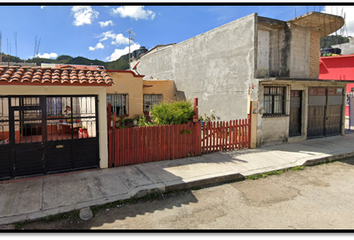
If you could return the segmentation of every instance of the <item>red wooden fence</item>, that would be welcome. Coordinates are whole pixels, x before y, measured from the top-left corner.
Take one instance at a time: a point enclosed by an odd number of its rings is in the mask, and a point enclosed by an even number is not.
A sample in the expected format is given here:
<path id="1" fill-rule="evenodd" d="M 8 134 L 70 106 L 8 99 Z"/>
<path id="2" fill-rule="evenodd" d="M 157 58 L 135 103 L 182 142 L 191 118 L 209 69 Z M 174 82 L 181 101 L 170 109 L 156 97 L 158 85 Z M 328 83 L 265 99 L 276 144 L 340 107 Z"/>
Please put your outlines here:
<path id="1" fill-rule="evenodd" d="M 218 151 L 225 151 L 244 148 L 249 148 L 250 144 L 250 119 L 242 119 L 240 120 L 209 122 L 204 123 L 201 130 L 202 130 L 201 137 L 202 135 L 201 143 L 202 153 L 210 153 Z"/>
<path id="2" fill-rule="evenodd" d="M 116 129 L 109 129 L 109 167 L 119 166 L 157 161 L 169 160 L 188 157 L 191 156 L 196 156 L 201 154 L 200 136 L 201 130 L 201 125 L 198 121 L 197 123 L 192 123 L 176 125 L 169 125 L 145 127 L 140 127 Z"/>
<path id="3" fill-rule="evenodd" d="M 115 123 L 115 114 L 112 119 L 110 118 L 110 108 L 108 108 L 108 140 L 109 162 L 109 167 L 121 166 L 126 165 L 150 162 L 176 159 L 219 151 L 225 151 L 250 147 L 250 119 L 235 120 L 226 122 L 219 121 L 217 122 L 207 122 L 202 125 L 200 122 L 189 123 L 185 124 L 127 128 L 116 129 L 115 124 L 111 124 L 111 120 Z"/>

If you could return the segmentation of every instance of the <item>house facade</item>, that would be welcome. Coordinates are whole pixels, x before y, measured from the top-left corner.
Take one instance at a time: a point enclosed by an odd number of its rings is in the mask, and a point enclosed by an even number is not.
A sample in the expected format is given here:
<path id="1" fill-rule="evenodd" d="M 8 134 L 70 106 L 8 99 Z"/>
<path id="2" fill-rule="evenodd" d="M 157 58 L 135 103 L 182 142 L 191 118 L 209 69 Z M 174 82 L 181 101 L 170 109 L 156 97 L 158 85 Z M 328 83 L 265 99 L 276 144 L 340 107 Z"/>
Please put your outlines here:
<path id="1" fill-rule="evenodd" d="M 173 80 L 161 80 L 157 79 L 143 80 L 144 75 L 136 75 L 133 71 L 117 70 L 107 70 L 113 82 L 112 87 L 106 88 L 107 98 L 107 104 L 111 104 L 112 109 L 112 113 L 116 113 L 117 116 L 122 116 L 126 118 L 136 118 L 136 116 L 141 116 L 145 113 L 147 113 L 152 109 L 154 105 L 158 104 L 163 101 L 166 102 L 171 102 L 175 100 L 175 96 L 176 94 L 174 82 Z"/>
<path id="2" fill-rule="evenodd" d="M 258 101 L 257 134 L 257 146 L 304 140 L 308 138 L 326 136 L 344 133 L 344 90 L 346 83 L 342 81 L 319 80 L 320 38 L 337 30 L 344 25 L 344 19 L 338 16 L 315 12 L 311 12 L 287 21 L 283 21 L 262 17 L 255 13 L 229 23 L 179 43 L 155 48 L 140 56 L 137 72 L 145 75 L 145 79 L 152 78 L 174 79 L 178 91 L 183 92 L 186 98 L 199 98 L 199 114 L 210 114 L 211 109 L 222 120 L 246 118 L 250 108 L 250 101 Z"/>
<path id="3" fill-rule="evenodd" d="M 107 132 L 106 97 L 106 87 L 111 86 L 112 80 L 105 70 L 80 70 L 73 67 L 65 68 L 53 68 L 0 66 L 0 180 L 9 179 L 88 169 L 108 167 Z"/>

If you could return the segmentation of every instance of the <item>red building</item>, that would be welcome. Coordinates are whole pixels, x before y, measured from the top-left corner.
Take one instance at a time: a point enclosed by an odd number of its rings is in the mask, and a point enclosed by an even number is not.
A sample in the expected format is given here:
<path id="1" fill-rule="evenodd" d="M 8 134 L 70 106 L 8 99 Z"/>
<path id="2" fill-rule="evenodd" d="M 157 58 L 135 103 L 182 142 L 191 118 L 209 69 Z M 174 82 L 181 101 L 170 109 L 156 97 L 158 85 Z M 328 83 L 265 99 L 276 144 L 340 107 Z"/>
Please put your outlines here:
<path id="1" fill-rule="evenodd" d="M 354 53 L 349 55 L 340 55 L 324 57 L 320 57 L 319 79 L 330 80 L 343 80 L 354 81 Z M 347 85 L 346 92 L 354 92 L 354 83 L 348 83 Z M 350 107 L 346 106 L 346 111 L 345 115 L 349 117 L 349 108 Z"/>

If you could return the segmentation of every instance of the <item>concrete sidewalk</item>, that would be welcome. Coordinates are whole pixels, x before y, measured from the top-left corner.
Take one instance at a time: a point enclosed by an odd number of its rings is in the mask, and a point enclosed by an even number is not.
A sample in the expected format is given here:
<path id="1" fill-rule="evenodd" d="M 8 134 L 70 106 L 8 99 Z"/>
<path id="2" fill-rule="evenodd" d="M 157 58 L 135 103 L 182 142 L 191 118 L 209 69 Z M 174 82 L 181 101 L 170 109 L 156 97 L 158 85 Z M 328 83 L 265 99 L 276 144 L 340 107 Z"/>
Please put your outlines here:
<path id="1" fill-rule="evenodd" d="M 4 182 L 0 182 L 0 225 L 34 219 L 95 205 L 99 205 L 120 200 L 143 197 L 149 192 L 159 189 L 161 192 L 166 192 L 203 186 L 235 180 L 243 180 L 245 176 L 304 165 L 309 165 L 331 160 L 354 156 L 354 133 L 339 136 L 309 140 L 298 143 L 285 144 L 262 148 L 213 153 L 200 156 L 168 161 L 156 162 L 106 169 L 93 170 L 38 177 Z"/>

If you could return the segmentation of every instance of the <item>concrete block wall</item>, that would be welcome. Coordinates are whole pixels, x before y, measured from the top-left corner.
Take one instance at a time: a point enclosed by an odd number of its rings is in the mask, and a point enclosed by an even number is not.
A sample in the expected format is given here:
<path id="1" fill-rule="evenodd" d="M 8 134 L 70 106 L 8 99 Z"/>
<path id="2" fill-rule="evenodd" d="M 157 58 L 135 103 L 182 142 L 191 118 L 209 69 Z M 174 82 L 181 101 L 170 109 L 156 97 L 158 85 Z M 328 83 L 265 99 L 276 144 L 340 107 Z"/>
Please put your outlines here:
<path id="1" fill-rule="evenodd" d="M 310 33 L 310 71 L 309 78 L 318 78 L 319 76 L 319 72 L 320 52 L 320 35 L 318 31 L 312 30 Z"/>

